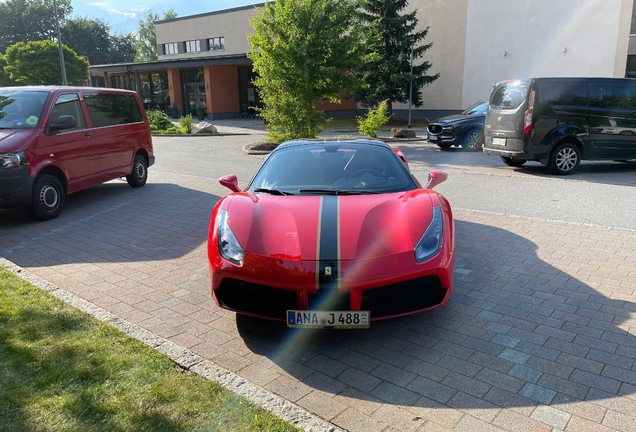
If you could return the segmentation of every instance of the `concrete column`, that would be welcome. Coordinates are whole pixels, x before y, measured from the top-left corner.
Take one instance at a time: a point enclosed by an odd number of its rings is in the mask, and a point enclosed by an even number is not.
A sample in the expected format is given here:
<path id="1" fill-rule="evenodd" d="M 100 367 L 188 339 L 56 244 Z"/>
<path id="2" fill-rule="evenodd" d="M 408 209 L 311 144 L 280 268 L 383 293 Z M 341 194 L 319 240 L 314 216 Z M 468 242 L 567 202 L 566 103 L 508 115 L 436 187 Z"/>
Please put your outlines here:
<path id="1" fill-rule="evenodd" d="M 135 71 L 134 74 L 135 83 L 135 87 L 136 91 L 141 98 L 141 88 L 140 75 L 138 71 Z"/>
<path id="2" fill-rule="evenodd" d="M 206 85 L 206 100 L 208 115 L 208 119 L 238 118 L 240 114 L 239 96 L 238 75 L 236 66 L 204 66 L 204 77 Z"/>
<path id="3" fill-rule="evenodd" d="M 169 68 L 167 69 L 169 88 L 169 92 L 171 103 L 175 102 L 177 103 L 179 112 L 183 112 L 184 110 L 182 99 L 182 92 L 179 68 Z"/>

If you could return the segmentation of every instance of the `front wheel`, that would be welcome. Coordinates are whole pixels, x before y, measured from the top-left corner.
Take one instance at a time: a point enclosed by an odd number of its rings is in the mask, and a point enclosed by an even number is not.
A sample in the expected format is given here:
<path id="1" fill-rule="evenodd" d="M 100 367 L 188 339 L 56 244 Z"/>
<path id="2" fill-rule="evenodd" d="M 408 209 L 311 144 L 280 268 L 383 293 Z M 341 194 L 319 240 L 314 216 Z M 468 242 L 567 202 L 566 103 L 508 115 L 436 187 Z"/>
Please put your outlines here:
<path id="1" fill-rule="evenodd" d="M 501 156 L 502 161 L 507 165 L 514 167 L 520 167 L 524 165 L 527 161 L 528 160 L 522 159 L 518 159 L 510 157 L 507 157 Z"/>
<path id="2" fill-rule="evenodd" d="M 52 175 L 44 174 L 37 177 L 34 183 L 32 197 L 32 203 L 25 207 L 27 211 L 34 219 L 42 221 L 53 219 L 59 216 L 63 209 L 65 202 L 65 192 L 62 184 L 58 178 Z"/>
<path id="3" fill-rule="evenodd" d="M 141 155 L 137 154 L 135 157 L 133 164 L 133 168 L 132 173 L 125 177 L 129 185 L 134 188 L 141 187 L 145 185 L 148 176 L 147 165 L 145 158 Z"/>
<path id="4" fill-rule="evenodd" d="M 551 173 L 558 175 L 566 175 L 571 174 L 576 171 L 580 163 L 581 157 L 581 153 L 577 146 L 571 143 L 564 143 L 557 146 L 551 153 L 548 164 L 548 168 Z"/>
<path id="5" fill-rule="evenodd" d="M 482 131 L 476 129 L 472 129 L 467 132 L 465 136 L 462 144 L 462 148 L 467 151 L 471 151 L 471 152 L 480 150 L 483 146 L 484 142 L 484 136 Z"/>

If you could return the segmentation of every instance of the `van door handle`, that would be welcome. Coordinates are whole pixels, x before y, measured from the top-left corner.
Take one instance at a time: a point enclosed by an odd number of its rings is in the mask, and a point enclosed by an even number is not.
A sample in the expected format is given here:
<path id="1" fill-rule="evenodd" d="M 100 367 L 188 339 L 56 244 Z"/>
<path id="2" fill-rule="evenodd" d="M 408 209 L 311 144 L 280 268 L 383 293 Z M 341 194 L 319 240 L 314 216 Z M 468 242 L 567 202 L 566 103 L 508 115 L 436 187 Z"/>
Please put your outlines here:
<path id="1" fill-rule="evenodd" d="M 92 134 L 93 133 L 87 132 L 85 134 L 86 137 L 90 137 Z"/>

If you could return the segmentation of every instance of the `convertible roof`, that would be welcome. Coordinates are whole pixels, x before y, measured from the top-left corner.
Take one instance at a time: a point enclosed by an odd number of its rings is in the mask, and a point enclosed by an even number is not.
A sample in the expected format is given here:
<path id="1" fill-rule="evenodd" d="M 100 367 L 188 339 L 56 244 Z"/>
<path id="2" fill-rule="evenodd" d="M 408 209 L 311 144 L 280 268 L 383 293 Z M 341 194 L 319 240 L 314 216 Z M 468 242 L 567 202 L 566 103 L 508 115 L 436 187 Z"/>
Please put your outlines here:
<path id="1" fill-rule="evenodd" d="M 366 138 L 350 139 L 328 138 L 324 138 L 322 139 L 302 139 L 285 142 L 277 147 L 276 150 L 281 149 L 298 146 L 315 144 L 318 143 L 346 143 L 377 146 L 381 147 L 390 148 L 385 142 L 378 140 L 370 139 Z"/>

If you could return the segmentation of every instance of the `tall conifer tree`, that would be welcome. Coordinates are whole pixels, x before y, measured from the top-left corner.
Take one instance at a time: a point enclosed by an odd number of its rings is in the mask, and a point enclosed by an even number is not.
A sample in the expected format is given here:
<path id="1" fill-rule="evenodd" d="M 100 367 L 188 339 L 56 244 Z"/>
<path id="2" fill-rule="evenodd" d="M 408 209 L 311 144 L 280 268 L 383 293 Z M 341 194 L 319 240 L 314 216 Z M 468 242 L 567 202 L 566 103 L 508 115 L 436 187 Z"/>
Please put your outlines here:
<path id="1" fill-rule="evenodd" d="M 362 103 L 366 107 L 376 106 L 384 100 L 388 100 L 389 114 L 393 113 L 393 102 L 407 103 L 409 99 L 411 45 L 414 45 L 413 80 L 413 91 L 412 102 L 414 106 L 418 107 L 422 105 L 422 97 L 420 91 L 422 87 L 434 81 L 439 77 L 439 73 L 432 75 L 425 74 L 433 64 L 426 61 L 418 61 L 433 44 L 421 44 L 428 32 L 428 27 L 421 31 L 415 31 L 418 21 L 415 11 L 403 15 L 399 15 L 408 5 L 407 0 L 364 0 L 360 14 L 363 21 L 369 24 L 376 22 L 374 26 L 367 27 L 374 33 L 368 36 L 377 40 L 371 49 L 376 53 L 375 59 L 362 65 L 358 72 L 359 76 L 370 86 L 358 89 L 355 94 L 355 100 Z"/>

